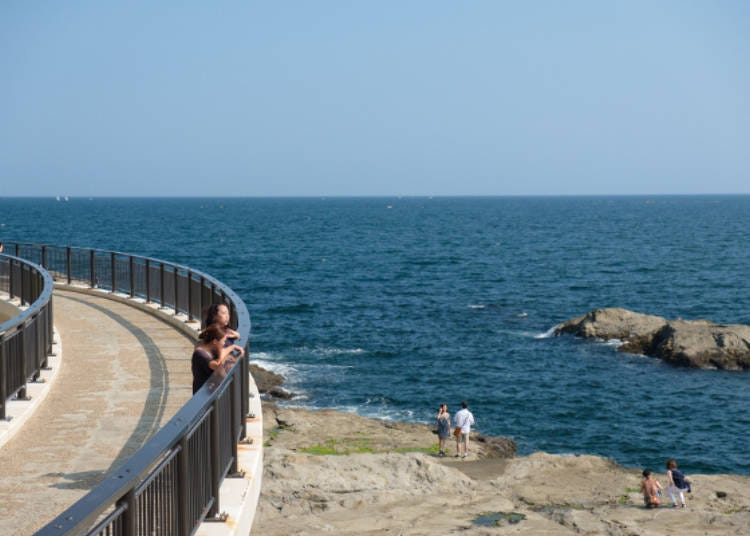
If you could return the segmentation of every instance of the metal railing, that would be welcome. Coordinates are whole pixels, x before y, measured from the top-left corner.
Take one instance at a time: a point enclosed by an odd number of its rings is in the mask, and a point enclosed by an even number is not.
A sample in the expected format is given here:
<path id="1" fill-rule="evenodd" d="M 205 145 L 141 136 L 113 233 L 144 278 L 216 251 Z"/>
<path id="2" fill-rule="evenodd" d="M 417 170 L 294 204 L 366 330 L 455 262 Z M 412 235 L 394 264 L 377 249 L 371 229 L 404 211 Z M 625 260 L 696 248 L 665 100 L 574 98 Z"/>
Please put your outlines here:
<path id="1" fill-rule="evenodd" d="M 231 289 L 212 277 L 187 267 L 155 259 L 116 252 L 74 247 L 6 242 L 4 246 L 18 256 L 36 261 L 49 271 L 58 284 L 98 289 L 127 298 L 139 298 L 186 316 L 189 321 L 199 319 L 204 309 L 213 303 L 226 303 L 231 313 L 230 326 L 237 330 L 245 344 L 245 358 L 237 360 L 229 370 L 219 369 L 193 397 L 143 447 L 107 478 L 71 507 L 37 533 L 44 536 L 77 534 L 130 536 L 143 534 L 192 535 L 203 520 L 218 517 L 220 513 L 219 488 L 225 477 L 237 473 L 237 445 L 245 436 L 245 419 L 248 414 L 248 361 L 250 320 L 246 305 Z"/>
<path id="2" fill-rule="evenodd" d="M 48 357 L 52 352 L 53 330 L 52 296 L 53 282 L 49 274 L 38 265 L 14 256 L 0 255 L 0 289 L 8 295 L 9 300 L 19 299 L 21 306 L 29 306 L 17 315 L 0 325 L 0 421 L 7 418 L 7 400 L 14 396 L 18 399 L 27 399 L 27 382 L 39 380 L 41 370 L 47 367 Z"/>

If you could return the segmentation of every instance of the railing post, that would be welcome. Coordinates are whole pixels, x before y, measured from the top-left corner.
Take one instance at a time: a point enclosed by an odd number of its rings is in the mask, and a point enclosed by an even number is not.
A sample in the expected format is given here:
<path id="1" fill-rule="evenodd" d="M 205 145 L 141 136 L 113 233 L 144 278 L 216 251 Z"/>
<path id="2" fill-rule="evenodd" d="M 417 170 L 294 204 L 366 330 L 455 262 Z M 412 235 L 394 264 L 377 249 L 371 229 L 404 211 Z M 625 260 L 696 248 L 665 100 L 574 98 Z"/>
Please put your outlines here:
<path id="1" fill-rule="evenodd" d="M 35 342 L 34 349 L 34 362 L 35 368 L 33 376 L 33 381 L 37 382 L 40 377 L 42 366 L 42 355 L 40 352 L 40 347 L 39 314 L 32 317 L 27 328 L 32 331 L 32 336 Z"/>
<path id="2" fill-rule="evenodd" d="M 146 302 L 149 303 L 151 302 L 151 280 L 150 259 L 147 258 L 145 266 L 146 274 Z"/>
<path id="3" fill-rule="evenodd" d="M 115 253 L 111 253 L 111 257 L 110 261 L 111 267 L 111 272 L 112 294 L 116 293 L 117 288 L 116 279 L 117 281 L 116 274 L 116 258 Z"/>
<path id="4" fill-rule="evenodd" d="M 122 536 L 135 536 L 137 533 L 137 526 L 136 503 L 135 489 L 133 488 L 124 496 L 123 502 L 127 505 L 122 517 L 123 523 Z"/>
<path id="5" fill-rule="evenodd" d="M 163 261 L 160 265 L 160 304 L 162 308 L 166 307 L 165 302 L 165 276 L 164 265 Z"/>
<path id="6" fill-rule="evenodd" d="M 174 307 L 175 315 L 179 314 L 178 299 L 178 270 L 175 266 L 173 269 L 173 282 L 174 280 L 173 289 Z"/>
<path id="7" fill-rule="evenodd" d="M 230 301 L 229 309 L 230 317 L 230 326 L 234 329 L 238 327 L 238 320 L 237 314 L 236 307 L 233 301 Z"/>
<path id="8" fill-rule="evenodd" d="M 206 305 L 204 301 L 205 278 L 202 275 L 200 278 L 200 285 L 199 300 L 198 307 L 199 315 L 202 317 L 204 313 Z M 199 321 L 202 322 L 203 318 L 199 318 Z"/>
<path id="9" fill-rule="evenodd" d="M 47 268 L 46 257 L 46 246 L 42 244 L 41 249 L 41 266 L 46 269 Z"/>
<path id="10" fill-rule="evenodd" d="M 21 306 L 25 305 L 28 297 L 26 293 L 26 279 L 25 272 L 23 264 L 19 264 L 21 275 L 21 286 L 20 293 L 19 297 Z"/>
<path id="11" fill-rule="evenodd" d="M 40 311 L 37 317 L 37 351 L 40 357 L 40 368 L 48 369 L 49 362 L 47 351 L 48 344 L 47 339 L 47 311 L 45 306 Z"/>
<path id="12" fill-rule="evenodd" d="M 131 254 L 129 257 L 129 274 L 130 298 L 133 298 L 135 294 L 135 290 L 134 263 L 134 258 Z"/>
<path id="13" fill-rule="evenodd" d="M 245 354 L 241 359 L 240 363 L 241 369 L 241 415 L 240 420 L 241 424 L 240 435 L 240 439 L 244 439 L 246 435 L 245 419 L 249 416 L 250 411 L 249 406 L 249 356 L 250 346 L 249 341 L 246 341 L 244 346 Z"/>
<path id="14" fill-rule="evenodd" d="M 49 297 L 50 298 L 46 308 L 46 316 L 47 340 L 47 347 L 46 351 L 48 355 L 54 355 L 52 348 L 54 342 L 53 301 L 54 295 Z"/>
<path id="15" fill-rule="evenodd" d="M 191 518 L 190 511 L 190 478 L 188 444 L 187 436 L 185 434 L 180 440 L 179 444 L 180 450 L 177 464 L 179 488 L 178 489 L 178 500 L 179 534 L 183 536 L 188 536 L 192 531 L 194 522 Z"/>
<path id="16" fill-rule="evenodd" d="M 206 517 L 214 517 L 218 515 L 220 510 L 219 499 L 220 475 L 220 440 L 219 435 L 220 431 L 219 420 L 219 398 L 217 395 L 212 404 L 212 413 L 210 417 L 210 466 L 211 492 L 214 500 Z"/>
<path id="17" fill-rule="evenodd" d="M 19 350 L 18 354 L 20 358 L 20 363 L 22 376 L 24 383 L 16 395 L 19 400 L 27 399 L 27 386 L 26 382 L 28 378 L 29 374 L 25 357 L 25 338 L 27 330 L 25 325 L 19 326 L 20 331 L 16 336 L 19 340 Z"/>
<path id="18" fill-rule="evenodd" d="M 8 258 L 8 263 L 9 285 L 9 290 L 8 288 L 9 299 L 14 299 L 14 293 L 13 289 L 14 285 L 14 281 L 13 260 Z"/>
<path id="19" fill-rule="evenodd" d="M 238 435 L 240 423 L 242 420 L 241 408 L 238 407 L 237 402 L 238 387 L 237 386 L 237 375 L 235 374 L 229 387 L 230 392 L 231 424 L 231 439 L 230 443 L 232 448 L 232 461 L 229 473 L 238 473 Z"/>
<path id="20" fill-rule="evenodd" d="M 193 303 L 194 301 L 192 279 L 192 271 L 188 270 L 187 277 L 188 301 L 188 320 L 189 322 L 193 320 Z"/>
<path id="21" fill-rule="evenodd" d="M 66 266 L 67 284 L 71 286 L 72 280 L 72 270 L 71 253 L 71 249 L 68 245 L 66 248 Z"/>
<path id="22" fill-rule="evenodd" d="M 90 279 L 90 288 L 97 288 L 97 283 L 95 271 L 95 252 L 92 248 L 89 255 Z"/>
<path id="23" fill-rule="evenodd" d="M 8 394 L 6 387 L 8 369 L 7 362 L 7 355 L 5 341 L 3 335 L 0 335 L 0 421 L 4 421 L 6 418 L 6 407 Z"/>
<path id="24" fill-rule="evenodd" d="M 33 303 L 38 295 L 37 292 L 38 284 L 37 286 L 38 278 L 36 272 L 32 272 L 30 269 L 28 281 L 29 285 L 29 292 L 28 297 L 29 303 Z"/>

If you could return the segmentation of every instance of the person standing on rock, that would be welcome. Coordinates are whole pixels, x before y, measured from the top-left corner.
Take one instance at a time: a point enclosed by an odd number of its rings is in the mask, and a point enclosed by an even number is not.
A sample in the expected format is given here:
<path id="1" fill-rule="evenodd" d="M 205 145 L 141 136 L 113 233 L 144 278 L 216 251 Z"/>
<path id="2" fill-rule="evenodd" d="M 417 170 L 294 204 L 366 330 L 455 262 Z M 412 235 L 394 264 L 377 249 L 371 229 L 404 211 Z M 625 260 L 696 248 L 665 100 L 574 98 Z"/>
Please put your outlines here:
<path id="1" fill-rule="evenodd" d="M 666 464 L 667 486 L 667 490 L 673 506 L 675 509 L 678 505 L 675 497 L 675 493 L 679 496 L 682 508 L 686 508 L 685 491 L 690 492 L 690 485 L 685 478 L 684 474 L 678 470 L 675 460 L 669 460 Z"/>
<path id="2" fill-rule="evenodd" d="M 467 402 L 462 400 L 461 405 L 462 409 L 455 414 L 454 421 L 455 427 L 461 431 L 457 430 L 456 431 L 457 452 L 455 456 L 458 457 L 465 458 L 469 451 L 469 437 L 471 426 L 475 424 L 473 414 L 469 411 Z"/>
<path id="3" fill-rule="evenodd" d="M 439 447 L 438 457 L 442 457 L 446 456 L 445 447 L 447 441 L 451 434 L 451 422 L 447 404 L 441 404 L 437 416 L 438 429 Z"/>

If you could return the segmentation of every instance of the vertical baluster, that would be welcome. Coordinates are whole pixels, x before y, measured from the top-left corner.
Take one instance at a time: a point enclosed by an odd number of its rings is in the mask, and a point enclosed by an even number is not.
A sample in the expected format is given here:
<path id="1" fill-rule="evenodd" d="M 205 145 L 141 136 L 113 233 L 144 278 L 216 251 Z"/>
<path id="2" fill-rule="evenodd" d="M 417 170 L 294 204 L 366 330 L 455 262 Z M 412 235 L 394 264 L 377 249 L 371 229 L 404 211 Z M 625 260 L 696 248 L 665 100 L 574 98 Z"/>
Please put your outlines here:
<path id="1" fill-rule="evenodd" d="M 194 317 L 193 314 L 193 307 L 194 301 L 192 279 L 192 271 L 188 270 L 187 277 L 188 306 L 188 321 L 192 321 Z"/>
<path id="2" fill-rule="evenodd" d="M 173 269 L 173 277 L 174 285 L 173 283 L 174 305 L 175 315 L 179 314 L 178 299 L 179 294 L 178 275 L 178 270 L 175 266 Z"/>
<path id="3" fill-rule="evenodd" d="M 72 274 L 71 249 L 68 245 L 66 248 L 66 270 L 67 284 L 71 286 L 72 278 Z"/>
<path id="4" fill-rule="evenodd" d="M 130 291 L 129 293 L 131 299 L 135 296 L 135 279 L 134 268 L 135 264 L 134 262 L 134 258 L 131 254 L 129 257 L 129 280 Z"/>
<path id="5" fill-rule="evenodd" d="M 190 498 L 191 482 L 190 482 L 188 441 L 187 436 L 183 436 L 180 440 L 180 451 L 178 454 L 177 466 L 178 474 L 178 497 L 177 510 L 179 513 L 179 534 L 186 536 L 190 534 L 192 530 L 192 522 L 191 517 Z"/>
<path id="6" fill-rule="evenodd" d="M 0 334 L 0 420 L 4 421 L 6 418 L 6 407 L 8 395 L 6 385 L 8 374 L 7 354 L 4 334 Z"/>
<path id="7" fill-rule="evenodd" d="M 219 417 L 219 401 L 217 396 L 213 401 L 212 406 L 212 412 L 209 417 L 210 421 L 210 470 L 210 475 L 211 493 L 213 498 L 213 502 L 208 514 L 209 517 L 214 517 L 219 514 L 220 510 L 219 499 L 220 475 L 220 440 L 219 436 L 220 432 Z"/>
<path id="8" fill-rule="evenodd" d="M 146 278 L 146 302 L 149 303 L 151 302 L 151 280 L 150 259 L 147 258 L 145 262 Z"/>
<path id="9" fill-rule="evenodd" d="M 116 265 L 116 254 L 113 252 L 111 255 L 110 263 L 111 267 L 111 279 L 112 293 L 116 293 L 117 289 Z"/>
<path id="10" fill-rule="evenodd" d="M 95 272 L 95 252 L 93 249 L 89 251 L 89 257 L 90 279 L 90 288 L 97 288 L 97 282 Z"/>
<path id="11" fill-rule="evenodd" d="M 165 300 L 165 278 L 164 263 L 160 263 L 160 300 L 162 308 L 166 307 Z"/>

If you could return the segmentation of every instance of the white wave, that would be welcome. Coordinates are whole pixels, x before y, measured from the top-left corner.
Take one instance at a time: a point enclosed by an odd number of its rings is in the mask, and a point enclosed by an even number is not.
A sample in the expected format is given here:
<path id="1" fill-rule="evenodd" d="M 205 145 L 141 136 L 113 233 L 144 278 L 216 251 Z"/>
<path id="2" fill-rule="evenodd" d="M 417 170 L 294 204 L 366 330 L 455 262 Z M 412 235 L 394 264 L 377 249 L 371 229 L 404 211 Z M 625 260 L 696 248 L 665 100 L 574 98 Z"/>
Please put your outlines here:
<path id="1" fill-rule="evenodd" d="M 266 352 L 250 352 L 249 358 L 254 358 L 261 359 L 265 361 L 270 361 L 277 360 L 284 357 L 279 354 L 272 353 Z"/>
<path id="2" fill-rule="evenodd" d="M 611 346 L 617 348 L 623 345 L 624 341 L 615 338 L 613 339 L 609 339 L 603 340 L 603 343 L 607 346 Z"/>
<path id="3" fill-rule="evenodd" d="M 419 420 L 415 417 L 414 410 L 390 408 L 380 406 L 352 405 L 335 404 L 322 406 L 300 403 L 309 399 L 305 396 L 300 396 L 288 401 L 275 401 L 280 405 L 284 407 L 306 409 L 310 410 L 331 409 L 347 413 L 359 415 L 364 417 L 378 419 L 391 422 L 424 422 L 423 419 Z"/>
<path id="4" fill-rule="evenodd" d="M 524 312 L 522 312 L 518 314 L 515 316 L 518 318 L 524 318 L 528 317 L 528 313 Z"/>
<path id="5" fill-rule="evenodd" d="M 263 352 L 252 353 L 248 356 L 250 364 L 255 364 L 266 370 L 279 374 L 285 377 L 288 381 L 299 374 L 298 368 L 287 363 L 276 361 L 273 355 Z"/>
<path id="6" fill-rule="evenodd" d="M 321 355 L 325 356 L 336 355 L 354 355 L 366 353 L 366 350 L 359 348 L 353 348 L 321 347 L 308 347 L 304 346 L 293 349 L 297 352 L 311 353 L 315 355 Z"/>
<path id="7" fill-rule="evenodd" d="M 539 339 L 544 339 L 553 337 L 555 333 L 555 330 L 557 326 L 553 326 L 548 330 L 544 333 L 535 335 L 534 338 Z"/>
<path id="8" fill-rule="evenodd" d="M 476 304 L 471 304 L 467 306 L 470 309 L 486 309 L 487 307 L 486 305 Z"/>

